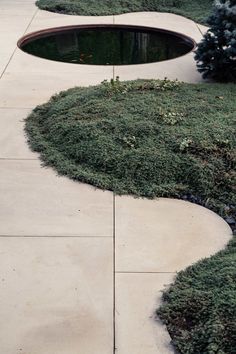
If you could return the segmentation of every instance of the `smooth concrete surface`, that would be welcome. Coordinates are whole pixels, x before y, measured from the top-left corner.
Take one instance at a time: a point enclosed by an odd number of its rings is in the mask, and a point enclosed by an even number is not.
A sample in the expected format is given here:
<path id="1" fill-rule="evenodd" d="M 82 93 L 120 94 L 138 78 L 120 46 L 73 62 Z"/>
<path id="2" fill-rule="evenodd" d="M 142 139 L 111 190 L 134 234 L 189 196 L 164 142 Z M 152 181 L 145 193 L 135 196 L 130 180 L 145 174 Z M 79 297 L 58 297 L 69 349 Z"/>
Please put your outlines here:
<path id="1" fill-rule="evenodd" d="M 162 290 L 175 279 L 173 274 L 131 273 L 117 273 L 116 278 L 116 323 L 117 329 L 116 352 L 119 354 L 131 353 L 140 354 L 171 354 L 175 352 L 173 348 L 170 344 L 170 340 L 169 335 L 165 327 L 156 318 L 155 310 L 161 305 Z"/>
<path id="2" fill-rule="evenodd" d="M 132 69 L 125 65 L 115 67 L 115 75 L 119 77 L 121 81 L 129 80 L 144 79 L 163 79 L 167 78 L 171 80 L 178 80 L 183 82 L 194 83 L 199 83 L 203 81 L 199 73 L 197 72 L 195 63 L 193 59 L 193 54 L 191 53 L 180 58 L 174 59 L 152 64 L 147 64 L 135 65 Z"/>
<path id="3" fill-rule="evenodd" d="M 191 203 L 180 200 L 160 198 L 155 200 L 139 199 L 127 197 L 116 197 L 116 267 L 117 271 L 141 272 L 174 272 L 179 271 L 191 264 L 202 258 L 208 257 L 215 253 L 226 245 L 231 236 L 231 228 L 216 214 L 207 209 Z"/>
<path id="4" fill-rule="evenodd" d="M 0 161 L 0 193 L 1 197 L 0 202 L 0 235 L 37 236 L 89 236 L 112 237 L 113 233 L 113 197 L 112 193 L 106 191 L 96 190 L 88 185 L 74 182 L 64 177 L 58 177 L 51 168 L 41 168 L 39 160 L 11 160 L 5 159 Z"/>
<path id="5" fill-rule="evenodd" d="M 122 24 L 139 25 L 144 26 L 164 29 L 181 33 L 191 37 L 196 40 L 200 40 L 201 36 L 197 27 L 197 24 L 191 20 L 178 15 L 169 13 L 147 12 L 137 12 L 135 13 L 130 13 L 118 15 L 114 16 L 114 22 L 117 24 Z"/>
<path id="6" fill-rule="evenodd" d="M 17 238 L 0 238 L 0 267 L 1 271 L 0 284 L 1 288 L 0 295 L 0 353 L 5 354 L 90 354 L 96 353 L 111 354 L 113 336 L 112 331 L 113 322 L 112 311 L 112 239 L 108 238 L 98 239 L 82 238 Z"/>
<path id="7" fill-rule="evenodd" d="M 33 22 L 30 25 L 27 30 L 27 34 L 28 33 L 48 28 L 65 26 L 70 25 L 85 24 L 112 24 L 114 21 L 114 16 L 74 16 L 61 14 L 53 13 L 48 12 L 39 10 L 36 15 Z"/>
<path id="8" fill-rule="evenodd" d="M 24 132 L 24 120 L 32 110 L 28 109 L 5 109 L 1 108 L 0 111 L 0 148 L 0 159 L 37 159 L 37 154 L 31 152 L 26 143 L 27 139 Z"/>
<path id="9" fill-rule="evenodd" d="M 27 73 L 27 63 L 25 63 L 22 69 L 17 72 L 5 72 L 0 82 L 0 108 L 33 108 L 37 105 L 49 100 L 52 95 L 75 86 L 90 86 L 94 81 L 94 85 L 99 84 L 105 79 L 109 80 L 112 76 L 112 68 L 100 67 L 95 72 L 93 68 L 87 72 L 85 68 L 78 68 L 77 72 L 74 71 L 66 72 L 62 76 L 62 71 L 57 70 L 44 74 L 42 71 Z"/>
<path id="10" fill-rule="evenodd" d="M 179 201 L 162 199 L 153 201 L 123 197 L 114 197 L 113 193 L 102 191 L 57 175 L 53 169 L 41 166 L 37 155 L 29 150 L 24 133 L 24 119 L 35 106 L 48 100 L 51 95 L 74 86 L 93 85 L 120 74 L 121 79 L 160 78 L 167 76 L 189 82 L 197 82 L 202 79 L 196 72 L 192 54 L 164 63 L 118 67 L 87 66 L 52 62 L 28 55 L 17 48 L 17 40 L 27 33 L 45 28 L 75 24 L 98 23 L 122 23 L 167 28 L 187 34 L 196 40 L 201 39 L 200 27 L 191 21 L 172 14 L 139 13 L 116 16 L 90 17 L 60 15 L 38 10 L 34 4 L 34 0 L 0 0 L 0 270 L 0 354 L 113 354 L 117 352 L 121 354 L 173 354 L 169 336 L 164 326 L 153 316 L 161 300 L 161 291 L 174 280 L 175 272 L 197 260 L 220 250 L 230 238 L 231 233 L 224 221 L 204 208 Z"/>

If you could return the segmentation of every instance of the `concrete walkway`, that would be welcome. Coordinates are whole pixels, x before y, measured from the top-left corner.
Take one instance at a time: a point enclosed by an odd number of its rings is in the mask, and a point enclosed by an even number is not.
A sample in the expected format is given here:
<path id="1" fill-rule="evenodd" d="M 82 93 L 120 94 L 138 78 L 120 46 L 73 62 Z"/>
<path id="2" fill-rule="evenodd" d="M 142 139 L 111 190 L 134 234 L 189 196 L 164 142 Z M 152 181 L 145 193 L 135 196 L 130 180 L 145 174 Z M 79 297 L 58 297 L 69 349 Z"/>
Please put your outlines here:
<path id="1" fill-rule="evenodd" d="M 121 354 L 164 354 L 173 353 L 168 334 L 163 326 L 154 320 L 154 312 L 160 303 L 161 292 L 173 279 L 176 272 L 203 257 L 209 256 L 225 246 L 232 233 L 225 222 L 215 214 L 201 207 L 185 202 L 171 199 L 145 200 L 128 197 L 115 197 L 113 193 L 101 191 L 56 175 L 50 168 L 41 168 L 37 155 L 28 150 L 23 131 L 23 120 L 34 106 L 48 100 L 53 93 L 73 86 L 96 84 L 117 75 L 123 79 L 167 77 L 196 82 L 201 80 L 195 69 L 192 54 L 165 63 L 141 65 L 130 67 L 97 67 L 58 63 L 40 59 L 26 54 L 16 48 L 16 41 L 27 32 L 54 26 L 84 23 L 120 23 L 148 25 L 178 30 L 190 35 L 197 40 L 202 36 L 199 29 L 193 22 L 172 14 L 142 13 L 97 18 L 59 15 L 37 10 L 33 0 L 0 0 L 0 203 L 0 353 L 7 354 L 110 354 L 115 352 Z"/>

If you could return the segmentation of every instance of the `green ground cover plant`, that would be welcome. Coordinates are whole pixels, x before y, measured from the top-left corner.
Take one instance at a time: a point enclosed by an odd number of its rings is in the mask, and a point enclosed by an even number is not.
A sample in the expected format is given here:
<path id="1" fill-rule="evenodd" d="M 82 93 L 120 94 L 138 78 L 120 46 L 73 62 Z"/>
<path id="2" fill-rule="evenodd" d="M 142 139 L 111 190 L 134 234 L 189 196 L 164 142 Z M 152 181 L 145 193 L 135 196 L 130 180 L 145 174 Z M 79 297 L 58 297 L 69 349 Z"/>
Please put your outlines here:
<path id="1" fill-rule="evenodd" d="M 204 205 L 227 218 L 233 214 L 236 203 L 235 182 L 236 143 L 235 134 L 236 86 L 228 84 L 187 84 L 169 81 L 145 81 L 121 82 L 117 79 L 94 87 L 84 88 L 74 88 L 56 95 L 47 103 L 36 108 L 26 121 L 26 129 L 31 147 L 41 153 L 41 157 L 45 164 L 53 166 L 59 173 L 76 180 L 88 183 L 100 188 L 114 191 L 119 194 L 131 194 L 143 197 L 173 197 L 185 199 Z"/>
<path id="2" fill-rule="evenodd" d="M 157 313 L 166 325 L 171 336 L 174 344 L 180 353 L 187 354 L 236 354 L 236 244 L 236 236 L 228 245 L 227 249 L 208 259 L 203 260 L 179 273 L 175 282 L 163 296 L 164 303 Z"/>
<path id="3" fill-rule="evenodd" d="M 40 9 L 66 14 L 79 15 L 93 15 L 97 16 L 102 15 L 108 15 L 142 11 L 151 11 L 172 12 L 192 19 L 200 23 L 204 23 L 210 12 L 212 5 L 212 0 L 98 0 L 45 0 L 38 0 L 36 3 Z"/>

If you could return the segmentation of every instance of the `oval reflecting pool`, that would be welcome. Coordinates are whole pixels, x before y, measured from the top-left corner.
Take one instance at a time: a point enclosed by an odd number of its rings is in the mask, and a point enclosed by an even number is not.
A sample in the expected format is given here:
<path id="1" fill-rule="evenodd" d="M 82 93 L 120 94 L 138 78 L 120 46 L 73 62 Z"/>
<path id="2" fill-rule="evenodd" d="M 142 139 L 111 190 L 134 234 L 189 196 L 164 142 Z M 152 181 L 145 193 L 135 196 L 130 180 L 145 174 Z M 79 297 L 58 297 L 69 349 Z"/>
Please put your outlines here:
<path id="1" fill-rule="evenodd" d="M 92 25 L 88 26 L 75 26 L 56 28 L 33 33 L 22 38 L 18 44 L 22 50 L 32 55 L 51 60 L 70 63 L 97 65 L 125 65 L 150 63 L 172 59 L 183 55 L 193 50 L 195 44 L 193 40 L 184 35 L 164 30 L 144 27 L 113 25 Z"/>

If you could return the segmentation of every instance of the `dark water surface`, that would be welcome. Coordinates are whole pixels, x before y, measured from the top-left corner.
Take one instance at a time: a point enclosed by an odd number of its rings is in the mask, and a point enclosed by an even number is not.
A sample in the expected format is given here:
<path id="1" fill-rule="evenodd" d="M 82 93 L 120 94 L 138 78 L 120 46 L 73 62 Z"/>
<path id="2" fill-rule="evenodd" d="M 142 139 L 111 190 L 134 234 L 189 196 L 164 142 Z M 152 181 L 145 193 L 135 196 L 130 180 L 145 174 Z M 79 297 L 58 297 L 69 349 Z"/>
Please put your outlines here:
<path id="1" fill-rule="evenodd" d="M 65 29 L 59 32 L 43 34 L 42 37 L 30 38 L 25 44 L 21 45 L 21 50 L 39 57 L 56 61 L 81 64 L 102 65 L 120 65 L 139 64 L 156 62 L 176 58 L 189 52 L 194 48 L 194 43 L 186 37 L 179 36 L 175 33 L 156 30 L 150 30 L 128 27 L 102 27 L 90 28 L 85 28 Z"/>

